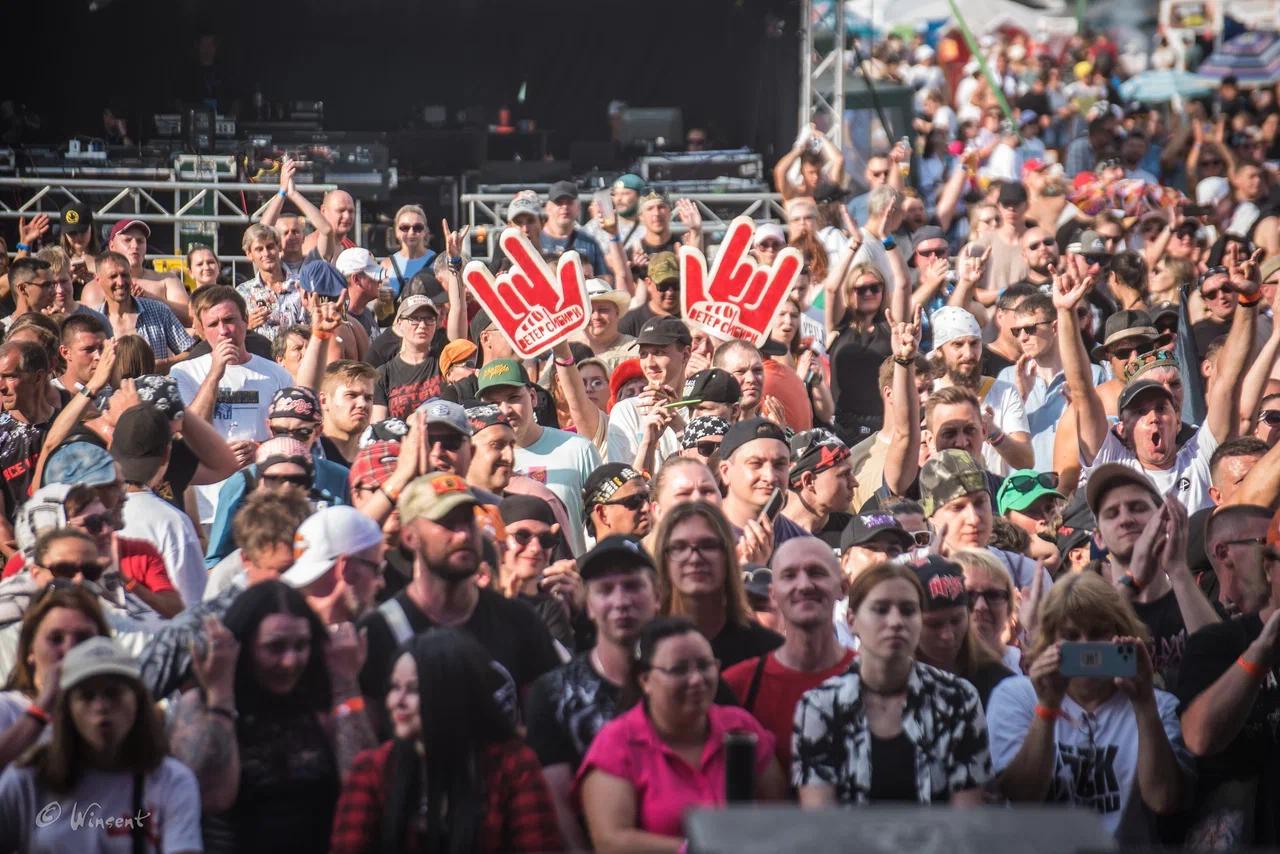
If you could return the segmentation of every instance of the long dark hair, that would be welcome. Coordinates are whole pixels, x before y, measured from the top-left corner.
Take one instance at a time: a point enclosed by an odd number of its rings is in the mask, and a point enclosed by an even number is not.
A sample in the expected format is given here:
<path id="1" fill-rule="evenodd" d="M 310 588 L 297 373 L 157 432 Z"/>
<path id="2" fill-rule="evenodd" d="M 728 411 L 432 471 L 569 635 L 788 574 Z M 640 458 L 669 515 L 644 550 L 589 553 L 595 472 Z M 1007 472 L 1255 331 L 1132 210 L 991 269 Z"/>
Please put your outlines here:
<path id="1" fill-rule="evenodd" d="M 652 669 L 652 662 L 658 644 L 665 639 L 700 632 L 695 624 L 685 617 L 660 617 L 643 626 L 635 642 L 626 682 L 621 691 L 618 708 L 620 712 L 631 708 L 644 698 L 638 678 Z"/>
<path id="2" fill-rule="evenodd" d="M 325 651 L 328 637 L 324 625 L 297 590 L 279 581 L 271 580 L 251 586 L 235 599 L 225 614 L 224 623 L 241 645 L 236 667 L 235 689 L 237 710 L 244 714 L 267 712 L 274 714 L 291 714 L 327 711 L 331 705 L 331 686 L 325 659 Z M 287 696 L 272 695 L 261 687 L 253 671 L 253 647 L 260 624 L 272 614 L 285 614 L 305 619 L 310 629 L 311 649 L 307 665 L 295 689 Z"/>
<path id="3" fill-rule="evenodd" d="M 412 656 L 417 670 L 422 753 L 413 741 L 397 739 L 393 744 L 388 771 L 389 792 L 381 829 L 381 851 L 402 852 L 409 823 L 415 816 L 426 820 L 425 850 L 434 854 L 474 851 L 485 805 L 482 759 L 486 746 L 516 738 L 512 718 L 498 698 L 515 689 L 508 676 L 501 672 L 485 648 L 471 636 L 455 628 L 436 628 L 412 638 L 400 652 Z"/>
<path id="4" fill-rule="evenodd" d="M 54 608 L 63 608 L 78 611 L 93 623 L 99 636 L 111 637 L 111 632 L 99 606 L 97 597 L 78 585 L 70 586 L 62 583 L 48 586 L 35 598 L 24 616 L 21 624 L 14 664 L 3 690 L 16 690 L 28 696 L 36 696 L 34 668 L 28 663 L 36 634 L 45 618 Z"/>

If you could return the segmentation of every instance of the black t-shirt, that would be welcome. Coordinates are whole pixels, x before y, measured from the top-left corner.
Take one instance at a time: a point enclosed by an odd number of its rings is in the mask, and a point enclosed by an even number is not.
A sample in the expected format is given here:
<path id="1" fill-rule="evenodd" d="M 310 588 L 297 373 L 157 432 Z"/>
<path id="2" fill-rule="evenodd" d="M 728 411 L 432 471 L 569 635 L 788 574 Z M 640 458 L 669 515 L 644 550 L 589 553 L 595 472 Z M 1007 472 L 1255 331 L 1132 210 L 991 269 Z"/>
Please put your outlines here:
<path id="1" fill-rule="evenodd" d="M 647 302 L 646 303 L 626 312 L 619 321 L 618 328 L 622 334 L 633 336 L 638 335 L 640 330 L 647 321 L 659 315 L 651 309 Z"/>
<path id="2" fill-rule="evenodd" d="M 367 353 L 365 361 L 375 367 L 380 367 L 385 364 L 398 354 L 402 340 L 394 331 L 389 329 L 373 340 Z M 437 331 L 430 344 L 428 355 L 434 357 L 438 357 L 443 348 L 449 341 L 446 331 L 441 327 Z"/>
<path id="3" fill-rule="evenodd" d="M 871 735 L 871 783 L 869 795 L 871 802 L 897 802 L 918 803 L 918 797 L 915 778 L 915 746 L 904 732 L 895 737 L 884 739 Z"/>
<path id="4" fill-rule="evenodd" d="M 392 598 L 405 588 L 412 579 L 414 556 L 402 546 L 386 550 L 382 574 L 383 585 L 376 595 L 376 601 L 380 603 Z"/>
<path id="5" fill-rule="evenodd" d="M 638 243 L 640 249 L 647 255 L 651 256 L 665 251 L 676 252 L 683 241 L 680 237 L 673 233 L 665 242 L 658 244 L 651 244 L 642 239 Z"/>
<path id="6" fill-rule="evenodd" d="M 1014 365 L 1015 363 L 992 349 L 988 347 L 983 349 L 981 366 L 982 376 L 996 377 L 1005 368 Z"/>
<path id="7" fill-rule="evenodd" d="M 848 327 L 840 332 L 829 349 L 831 364 L 831 389 L 835 404 L 835 421 L 852 436 L 861 438 L 876 430 L 884 415 L 883 404 L 876 379 L 882 362 L 892 354 L 889 326 L 884 322 L 877 322 L 868 333 Z M 872 428 L 865 432 L 858 430 L 859 419 L 863 419 Z"/>
<path id="8" fill-rule="evenodd" d="M 1155 672 L 1163 677 L 1166 690 L 1175 690 L 1187 642 L 1188 634 L 1174 591 L 1170 591 L 1155 601 L 1147 603 L 1133 601 L 1134 611 L 1150 631 L 1153 668 Z"/>
<path id="9" fill-rule="evenodd" d="M 620 689 L 599 675 L 591 665 L 589 654 L 580 654 L 566 664 L 539 677 L 529 690 L 524 707 L 527 732 L 526 740 L 544 766 L 566 763 L 576 771 L 589 746 L 602 727 L 616 715 Z"/>
<path id="10" fill-rule="evenodd" d="M 274 361 L 271 340 L 260 334 L 252 331 L 247 331 L 245 341 L 245 347 L 248 352 L 270 361 Z M 187 353 L 189 360 L 211 353 L 211 347 L 205 339 L 199 339 Z"/>
<path id="11" fill-rule="evenodd" d="M 977 690 L 982 704 L 985 710 L 992 692 L 998 683 L 1010 676 L 1015 674 L 999 662 L 990 662 L 980 667 L 975 671 L 965 677 Z"/>
<path id="12" fill-rule="evenodd" d="M 720 663 L 721 670 L 726 670 L 735 664 L 770 652 L 782 645 L 783 637 L 753 621 L 744 626 L 728 622 L 711 642 L 714 654 Z"/>
<path id="13" fill-rule="evenodd" d="M 1280 777 L 1280 687 L 1274 668 L 1266 677 L 1240 732 L 1220 754 L 1199 761 L 1199 790 L 1206 794 L 1223 781 L 1258 778 L 1254 844 L 1273 845 L 1280 842 Z M 1180 702 L 1179 714 L 1184 713 L 1193 700 L 1206 690 L 1234 665 L 1236 660 L 1262 632 L 1262 621 L 1256 613 L 1206 626 L 1189 637 L 1186 647 L 1176 693 Z"/>
<path id="14" fill-rule="evenodd" d="M 508 673 L 517 690 L 522 693 L 536 678 L 558 666 L 560 662 L 550 635 L 535 612 L 523 602 L 507 599 L 487 589 L 480 589 L 473 614 L 460 628 L 473 636 Z M 390 732 L 385 709 L 385 701 L 390 676 L 400 644 L 379 608 L 359 621 L 361 627 L 367 630 L 368 652 L 360 677 L 362 691 L 367 700 L 366 705 L 381 740 L 388 737 Z M 393 598 L 402 610 L 409 626 L 416 635 L 436 625 L 413 602 L 406 591 L 402 591 Z"/>
<path id="15" fill-rule="evenodd" d="M 0 490 L 3 494 L 5 515 L 11 523 L 15 518 L 18 507 L 27 500 L 36 463 L 40 455 L 45 438 L 57 414 L 53 412 L 43 424 L 30 424 L 17 420 L 8 411 L 0 413 L 0 473 Z"/>
<path id="16" fill-rule="evenodd" d="M 434 357 L 428 356 L 419 364 L 409 364 L 397 355 L 378 369 L 378 377 L 375 383 L 373 400 L 374 404 L 387 406 L 389 417 L 405 420 L 425 400 L 439 396 L 442 384 L 437 361 Z"/>
<path id="17" fill-rule="evenodd" d="M 841 534 L 852 518 L 852 514 L 836 511 L 832 511 L 829 516 L 826 526 L 813 534 L 834 550 L 838 556 L 839 552 Z"/>
<path id="18" fill-rule="evenodd" d="M 1229 332 L 1230 323 L 1208 317 L 1193 323 L 1192 332 L 1199 357 L 1202 361 L 1204 356 L 1212 342 Z"/>

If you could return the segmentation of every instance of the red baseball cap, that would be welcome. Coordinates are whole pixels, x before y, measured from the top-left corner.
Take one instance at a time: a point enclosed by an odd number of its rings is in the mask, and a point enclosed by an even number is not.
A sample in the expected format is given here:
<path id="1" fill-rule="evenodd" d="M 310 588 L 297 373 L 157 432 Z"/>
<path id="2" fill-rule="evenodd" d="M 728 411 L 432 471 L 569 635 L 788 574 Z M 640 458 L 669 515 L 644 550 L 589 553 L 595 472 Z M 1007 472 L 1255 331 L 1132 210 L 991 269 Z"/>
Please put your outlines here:
<path id="1" fill-rule="evenodd" d="M 144 221 L 137 219 L 121 219 L 114 224 L 110 230 L 108 239 L 108 243 L 112 240 L 119 234 L 133 227 L 140 227 L 144 232 L 146 237 L 149 238 L 151 234 L 150 228 Z"/>
<path id="2" fill-rule="evenodd" d="M 352 461 L 349 474 L 349 484 L 353 491 L 358 485 L 381 487 L 389 478 L 397 465 L 400 449 L 400 442 L 380 440 L 360 450 Z"/>

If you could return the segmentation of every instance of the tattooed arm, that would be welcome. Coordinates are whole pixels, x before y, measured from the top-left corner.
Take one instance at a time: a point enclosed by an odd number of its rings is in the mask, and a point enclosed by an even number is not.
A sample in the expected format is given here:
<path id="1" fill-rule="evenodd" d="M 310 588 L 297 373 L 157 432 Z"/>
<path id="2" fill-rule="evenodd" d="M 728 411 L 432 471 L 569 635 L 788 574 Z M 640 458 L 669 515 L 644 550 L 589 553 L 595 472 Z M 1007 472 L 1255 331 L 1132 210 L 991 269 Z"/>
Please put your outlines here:
<path id="1" fill-rule="evenodd" d="M 368 650 L 364 632 L 358 633 L 352 623 L 342 623 L 330 626 L 327 656 L 331 679 L 334 710 L 329 726 L 341 778 L 345 779 L 357 754 L 376 747 L 378 743 L 369 719 L 364 710 L 364 700 L 357 680 Z"/>
<path id="2" fill-rule="evenodd" d="M 211 694 L 208 703 L 197 688 L 185 693 L 179 702 L 170 730 L 170 753 L 190 768 L 195 775 L 201 792 L 202 808 L 206 814 L 217 814 L 229 810 L 236 802 L 240 773 L 238 747 L 233 713 L 223 714 L 212 709 L 232 710 L 233 704 L 218 700 Z"/>

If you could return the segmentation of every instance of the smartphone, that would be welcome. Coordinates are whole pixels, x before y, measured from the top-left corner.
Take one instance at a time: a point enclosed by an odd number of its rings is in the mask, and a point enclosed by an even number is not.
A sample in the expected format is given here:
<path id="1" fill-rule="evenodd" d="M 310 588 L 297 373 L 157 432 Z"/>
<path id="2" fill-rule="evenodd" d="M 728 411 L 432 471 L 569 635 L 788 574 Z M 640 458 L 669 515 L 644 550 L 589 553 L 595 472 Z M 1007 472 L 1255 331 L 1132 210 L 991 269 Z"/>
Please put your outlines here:
<path id="1" fill-rule="evenodd" d="M 1085 642 L 1062 642 L 1061 649 L 1060 674 L 1067 677 L 1116 678 L 1131 678 L 1136 676 L 1137 660 L 1136 646 L 1131 643 Z"/>
<path id="2" fill-rule="evenodd" d="M 1184 216 L 1195 217 L 1207 216 L 1213 214 L 1213 208 L 1209 206 L 1196 204 L 1189 204 L 1182 207 L 1182 212 Z"/>
<path id="3" fill-rule="evenodd" d="M 762 514 L 771 521 L 775 519 L 781 511 L 785 503 L 785 490 L 780 487 L 775 490 L 762 510 Z"/>
<path id="4" fill-rule="evenodd" d="M 987 249 L 984 245 L 976 243 L 970 243 L 966 248 L 966 253 L 969 258 L 978 258 L 982 256 Z"/>
<path id="5" fill-rule="evenodd" d="M 593 199 L 600 217 L 605 223 L 615 220 L 615 212 L 610 191 L 602 190 L 594 193 Z"/>

